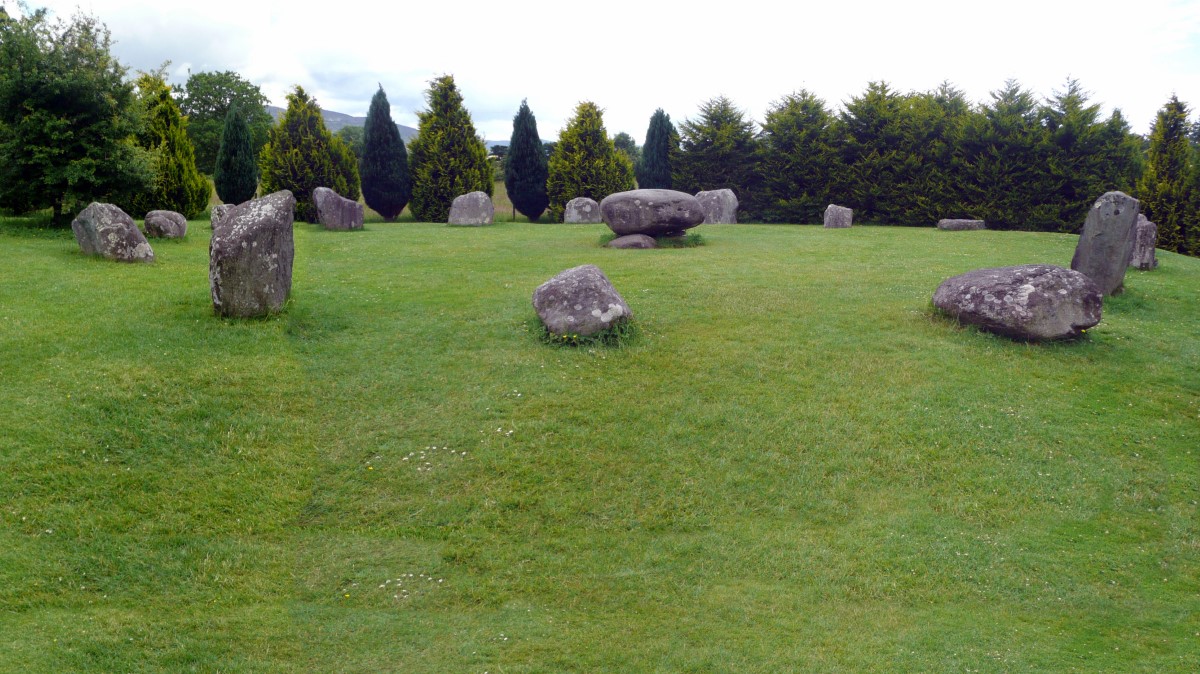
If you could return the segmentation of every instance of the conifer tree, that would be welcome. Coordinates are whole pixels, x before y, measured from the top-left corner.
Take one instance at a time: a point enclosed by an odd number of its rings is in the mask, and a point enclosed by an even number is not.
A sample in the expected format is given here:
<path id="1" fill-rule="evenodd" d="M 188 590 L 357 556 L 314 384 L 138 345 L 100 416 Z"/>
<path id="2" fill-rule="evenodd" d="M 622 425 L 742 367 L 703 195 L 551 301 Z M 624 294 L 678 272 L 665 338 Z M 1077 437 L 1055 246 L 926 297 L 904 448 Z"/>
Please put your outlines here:
<path id="1" fill-rule="evenodd" d="M 824 102 L 809 91 L 801 90 L 774 103 L 766 115 L 758 148 L 758 166 L 762 179 L 761 198 L 762 218 L 767 222 L 807 223 L 819 222 L 824 209 L 829 202 L 828 174 L 836 156 L 831 144 L 831 129 L 833 117 Z"/>
<path id="2" fill-rule="evenodd" d="M 255 197 L 258 183 L 258 168 L 253 152 L 251 132 L 245 118 L 241 113 L 239 108 L 235 102 L 227 113 L 217 155 L 213 180 L 218 197 L 224 202 L 230 204 L 239 204 Z"/>
<path id="3" fill-rule="evenodd" d="M 634 189 L 633 167 L 626 154 L 616 150 L 605 129 L 601 111 L 594 103 L 585 101 L 578 104 L 574 116 L 563 130 L 548 163 L 547 193 L 549 198 L 549 209 L 555 222 L 561 222 L 567 201 L 579 197 L 587 197 L 599 202 L 609 194 Z"/>
<path id="4" fill-rule="evenodd" d="M 388 221 L 394 220 L 408 203 L 411 195 L 411 183 L 406 147 L 392 118 L 390 104 L 381 86 L 372 99 L 364 128 L 362 158 L 359 164 L 363 195 L 367 205 L 378 212 Z"/>
<path id="5" fill-rule="evenodd" d="M 1136 190 L 1142 210 L 1158 226 L 1158 246 L 1164 249 L 1182 253 L 1188 252 L 1188 243 L 1196 234 L 1188 232 L 1188 222 L 1193 200 L 1191 193 L 1193 152 L 1188 139 L 1188 109 L 1186 104 L 1173 95 L 1158 113 L 1150 134 L 1145 172 Z"/>
<path id="6" fill-rule="evenodd" d="M 419 222 L 447 222 L 453 198 L 474 191 L 483 191 L 490 196 L 495 189 L 484 143 L 477 135 L 469 114 L 451 75 L 445 75 L 432 81 L 426 96 L 429 109 L 419 114 L 419 131 L 409 148 L 412 182 L 411 211 Z"/>
<path id="7" fill-rule="evenodd" d="M 196 167 L 193 147 L 186 133 L 186 124 L 160 70 L 153 73 L 142 73 L 137 82 L 145 110 L 147 123 L 138 138 L 141 145 L 153 153 L 152 170 L 154 175 L 151 188 L 146 192 L 135 196 L 129 204 L 133 212 L 141 214 L 154 209 L 177 211 L 190 220 L 207 207 L 210 194 L 208 182 Z"/>
<path id="8" fill-rule="evenodd" d="M 739 211 L 754 219 L 758 213 L 755 200 L 758 177 L 756 169 L 756 140 L 753 122 L 745 119 L 744 113 L 727 98 L 721 96 L 702 103 L 699 116 L 694 120 L 686 120 L 680 125 L 681 151 L 674 163 L 672 181 L 675 189 L 690 193 L 726 188 L 733 190 L 739 200 Z"/>
<path id="9" fill-rule="evenodd" d="M 547 185 L 548 173 L 547 160 L 539 137 L 535 117 L 524 99 L 513 121 L 513 130 L 505 162 L 505 183 L 508 195 L 515 209 L 536 223 L 548 205 Z"/>
<path id="10" fill-rule="evenodd" d="M 672 189 L 672 165 L 679 152 L 679 134 L 666 113 L 659 107 L 651 117 L 640 159 L 637 168 L 637 182 L 639 187 L 645 189 Z"/>

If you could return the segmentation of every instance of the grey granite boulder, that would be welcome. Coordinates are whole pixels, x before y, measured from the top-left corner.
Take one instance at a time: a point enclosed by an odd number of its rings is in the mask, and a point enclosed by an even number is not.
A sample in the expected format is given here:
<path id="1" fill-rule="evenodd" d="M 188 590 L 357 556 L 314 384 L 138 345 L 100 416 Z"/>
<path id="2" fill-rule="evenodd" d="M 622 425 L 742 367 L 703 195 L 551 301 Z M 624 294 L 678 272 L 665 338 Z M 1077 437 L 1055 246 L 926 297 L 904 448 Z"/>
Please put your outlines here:
<path id="1" fill-rule="evenodd" d="M 176 212 L 163 210 L 154 210 L 146 214 L 144 220 L 146 236 L 154 238 L 182 238 L 186 236 L 187 230 L 187 219 L 181 214 Z"/>
<path id="2" fill-rule="evenodd" d="M 611 194 L 601 201 L 600 208 L 605 223 L 618 235 L 643 234 L 650 236 L 677 234 L 704 222 L 704 213 L 698 200 L 692 195 L 678 191 L 662 189 L 641 189 Z"/>
<path id="3" fill-rule="evenodd" d="M 853 214 L 853 210 L 849 208 L 830 204 L 827 207 L 824 213 L 824 228 L 849 228 L 852 226 Z"/>
<path id="4" fill-rule="evenodd" d="M 1096 285 L 1084 274 L 1053 265 L 1032 265 L 980 269 L 947 279 L 938 287 L 933 296 L 933 305 L 963 323 L 977 326 L 981 329 L 1016 339 L 1034 341 L 1072 338 L 1101 320 L 1102 296 Z"/>
<path id="5" fill-rule="evenodd" d="M 449 213 L 448 224 L 463 226 L 480 226 L 492 224 L 494 216 L 494 207 L 491 199 L 485 192 L 477 191 L 458 196 L 453 201 Z"/>
<path id="6" fill-rule="evenodd" d="M 1071 269 L 1084 273 L 1095 282 L 1104 296 L 1118 294 L 1123 288 L 1124 275 L 1134 247 L 1134 232 L 1140 205 L 1139 201 L 1119 191 L 1113 191 L 1105 194 L 1095 201 L 1086 218 L 1071 264 Z"/>
<path id="7" fill-rule="evenodd" d="M 109 259 L 127 262 L 152 262 L 156 259 L 153 250 L 130 216 L 117 206 L 111 204 L 92 202 L 72 221 L 72 229 L 83 253 L 89 255 L 100 255 Z"/>
<path id="8" fill-rule="evenodd" d="M 324 187 L 319 187 L 313 190 L 313 201 L 316 207 L 318 216 L 318 221 L 326 230 L 355 230 L 363 228 L 364 214 L 364 209 L 362 204 L 338 195 L 334 190 Z"/>
<path id="9" fill-rule="evenodd" d="M 738 199 L 731 189 L 718 189 L 720 190 L 702 191 L 695 195 L 700 204 L 705 216 L 703 224 L 737 224 Z"/>
<path id="10" fill-rule="evenodd" d="M 622 236 L 612 240 L 606 244 L 606 247 L 620 249 L 648 249 L 657 248 L 657 243 L 654 238 L 643 234 L 632 234 L 630 235 Z"/>
<path id="11" fill-rule="evenodd" d="M 236 206 L 235 204 L 221 204 L 212 206 L 210 210 L 210 223 L 214 228 L 219 220 Z"/>
<path id="12" fill-rule="evenodd" d="M 585 265 L 564 270 L 534 290 L 532 300 L 534 308 L 545 327 L 554 336 L 578 335 L 584 337 L 595 335 L 621 322 L 632 319 L 632 313 L 624 300 L 601 270 L 594 265 Z"/>
<path id="13" fill-rule="evenodd" d="M 986 224 L 984 220 L 962 219 L 941 219 L 937 224 L 937 229 L 948 231 L 961 231 L 982 230 L 986 229 Z"/>
<path id="14" fill-rule="evenodd" d="M 1150 221 L 1143 215 L 1139 213 L 1137 222 L 1134 229 L 1134 242 L 1129 265 L 1140 270 L 1150 270 L 1157 267 L 1156 253 L 1157 233 L 1157 227 L 1154 222 Z"/>
<path id="15" fill-rule="evenodd" d="M 593 224 L 603 222 L 599 205 L 596 201 L 587 197 L 577 197 L 567 203 L 564 210 L 564 223 L 573 224 Z"/>
<path id="16" fill-rule="evenodd" d="M 259 317 L 281 310 L 290 293 L 294 253 L 293 224 L 296 202 L 292 192 L 285 190 L 240 204 L 232 209 L 215 224 L 210 245 L 210 283 L 214 310 L 218 315 L 233 317 Z"/>

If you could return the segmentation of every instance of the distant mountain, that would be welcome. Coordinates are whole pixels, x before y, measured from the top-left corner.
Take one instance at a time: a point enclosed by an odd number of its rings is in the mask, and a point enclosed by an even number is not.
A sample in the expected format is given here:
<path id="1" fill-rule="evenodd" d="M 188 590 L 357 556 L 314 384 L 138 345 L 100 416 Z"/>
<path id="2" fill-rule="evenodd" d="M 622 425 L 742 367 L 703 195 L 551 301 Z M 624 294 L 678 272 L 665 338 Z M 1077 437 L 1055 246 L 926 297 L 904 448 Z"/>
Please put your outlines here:
<path id="1" fill-rule="evenodd" d="M 353 116 L 338 112 L 321 109 L 322 117 L 329 132 L 335 133 L 344 127 L 355 126 L 363 127 L 367 118 Z M 418 134 L 418 129 L 397 124 L 398 129 L 403 140 L 407 143 Z M 268 105 L 266 109 L 277 122 L 285 112 L 284 108 Z"/>

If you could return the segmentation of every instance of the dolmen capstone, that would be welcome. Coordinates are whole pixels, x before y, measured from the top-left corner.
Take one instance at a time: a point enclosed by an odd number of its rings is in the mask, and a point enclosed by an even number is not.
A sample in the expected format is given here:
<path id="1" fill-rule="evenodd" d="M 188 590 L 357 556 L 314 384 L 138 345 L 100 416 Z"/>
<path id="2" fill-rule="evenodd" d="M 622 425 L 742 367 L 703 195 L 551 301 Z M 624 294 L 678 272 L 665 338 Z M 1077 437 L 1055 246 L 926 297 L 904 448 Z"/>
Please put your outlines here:
<path id="1" fill-rule="evenodd" d="M 564 223 L 571 224 L 593 224 L 603 222 L 599 205 L 596 201 L 587 197 L 578 197 L 567 202 L 564 211 Z"/>
<path id="2" fill-rule="evenodd" d="M 720 190 L 702 191 L 695 195 L 700 204 L 705 216 L 703 224 L 737 224 L 738 199 L 731 189 L 718 189 Z"/>
<path id="3" fill-rule="evenodd" d="M 126 262 L 152 262 L 156 259 L 153 250 L 130 216 L 120 208 L 112 204 L 92 202 L 72 222 L 72 229 L 83 253 L 87 255 L 100 255 L 109 259 Z"/>
<path id="4" fill-rule="evenodd" d="M 1157 227 L 1155 223 L 1147 219 L 1143 214 L 1139 213 L 1134 232 L 1134 242 L 1129 265 L 1140 270 L 1150 270 L 1156 268 L 1158 263 L 1156 259 Z"/>
<path id="5" fill-rule="evenodd" d="M 146 236 L 154 238 L 182 238 L 186 236 L 187 228 L 187 220 L 181 213 L 165 210 L 153 210 L 146 214 L 144 220 Z"/>
<path id="6" fill-rule="evenodd" d="M 314 204 L 317 210 L 319 224 L 328 230 L 355 230 L 363 228 L 364 214 L 364 209 L 362 204 L 341 196 L 331 189 L 324 187 L 317 187 L 312 194 Z"/>
<path id="7" fill-rule="evenodd" d="M 457 197 L 453 200 L 448 217 L 448 224 L 460 226 L 480 226 L 492 224 L 494 216 L 494 207 L 491 199 L 485 192 L 475 191 Z"/>
<path id="8" fill-rule="evenodd" d="M 296 201 L 291 191 L 283 190 L 237 205 L 215 224 L 210 246 L 210 282 L 214 310 L 221 317 L 257 317 L 280 311 L 290 293 L 294 253 L 293 224 Z"/>
<path id="9" fill-rule="evenodd" d="M 622 322 L 630 320 L 633 316 L 627 304 L 602 271 L 594 265 L 584 265 L 562 271 L 536 289 L 533 294 L 532 303 L 541 321 L 551 335 L 559 337 L 573 335 L 584 337 L 593 336 Z"/>
<path id="10" fill-rule="evenodd" d="M 692 195 L 678 191 L 662 189 L 641 189 L 611 194 L 601 201 L 600 207 L 604 222 L 619 236 L 634 234 L 643 234 L 651 237 L 680 235 L 686 230 L 703 223 L 704 213 L 698 200 Z"/>
<path id="11" fill-rule="evenodd" d="M 1071 264 L 1071 269 L 1084 273 L 1097 285 L 1104 296 L 1118 294 L 1123 288 L 1124 275 L 1134 247 L 1134 232 L 1140 205 L 1139 201 L 1119 191 L 1113 191 L 1105 194 L 1095 201 L 1086 218 Z"/>
<path id="12" fill-rule="evenodd" d="M 1079 336 L 1085 330 L 1100 322 L 1103 296 L 1094 282 L 1082 273 L 1052 265 L 1033 264 L 1018 266 L 980 269 L 947 279 L 935 291 L 932 302 L 936 308 L 952 316 L 962 323 L 976 326 L 983 330 L 1019 340 L 1034 341 L 1067 339 Z"/>
<path id="13" fill-rule="evenodd" d="M 965 231 L 982 230 L 986 229 L 986 224 L 984 220 L 964 219 L 941 219 L 937 224 L 937 229 L 947 231 Z"/>
<path id="14" fill-rule="evenodd" d="M 853 210 L 849 208 L 831 204 L 824 210 L 824 228 L 849 228 L 852 226 L 853 214 Z"/>
<path id="15" fill-rule="evenodd" d="M 633 234 L 619 237 L 608 242 L 606 246 L 610 248 L 623 249 L 648 249 L 657 248 L 657 243 L 655 239 L 649 236 L 642 234 Z"/>
<path id="16" fill-rule="evenodd" d="M 221 204 L 212 206 L 210 210 L 210 225 L 214 228 L 219 220 L 237 205 L 233 204 Z"/>

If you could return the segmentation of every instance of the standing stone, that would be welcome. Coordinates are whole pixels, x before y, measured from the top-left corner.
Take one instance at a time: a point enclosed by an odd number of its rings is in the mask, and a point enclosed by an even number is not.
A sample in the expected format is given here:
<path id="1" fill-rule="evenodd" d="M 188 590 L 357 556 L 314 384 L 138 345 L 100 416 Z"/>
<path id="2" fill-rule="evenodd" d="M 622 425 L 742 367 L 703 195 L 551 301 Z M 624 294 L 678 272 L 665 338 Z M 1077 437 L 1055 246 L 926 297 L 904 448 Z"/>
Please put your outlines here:
<path id="1" fill-rule="evenodd" d="M 494 208 L 491 198 L 485 192 L 477 191 L 458 196 L 453 200 L 448 217 L 448 224 L 462 226 L 479 226 L 493 224 Z"/>
<path id="2" fill-rule="evenodd" d="M 624 300 L 601 270 L 594 265 L 585 265 L 564 270 L 534 290 L 532 301 L 534 308 L 545 327 L 553 336 L 577 335 L 583 337 L 592 336 L 619 323 L 632 319 L 632 313 Z"/>
<path id="3" fill-rule="evenodd" d="M 232 317 L 259 317 L 281 310 L 290 292 L 294 254 L 293 227 L 295 199 L 290 191 L 285 190 L 239 204 L 216 223 L 210 245 L 210 281 L 214 310 L 218 315 Z"/>
<path id="4" fill-rule="evenodd" d="M 698 200 L 692 195 L 678 191 L 662 189 L 641 189 L 611 194 L 602 200 L 600 207 L 605 222 L 618 237 L 630 234 L 641 234 L 656 236 L 681 234 L 686 230 L 704 222 L 704 213 Z"/>
<path id="5" fill-rule="evenodd" d="M 938 230 L 953 231 L 961 231 L 982 230 L 986 229 L 985 221 L 981 220 L 965 219 L 941 219 L 937 224 Z"/>
<path id="6" fill-rule="evenodd" d="M 1141 270 L 1150 270 L 1156 268 L 1158 264 L 1156 258 L 1157 228 L 1155 223 L 1147 219 L 1144 215 L 1139 213 L 1137 222 L 1134 229 L 1134 244 L 1129 265 Z"/>
<path id="7" fill-rule="evenodd" d="M 326 230 L 355 230 L 363 228 L 364 214 L 364 209 L 362 204 L 338 195 L 334 190 L 324 187 L 319 187 L 313 190 L 313 200 L 318 212 L 318 221 Z"/>
<path id="8" fill-rule="evenodd" d="M 603 222 L 599 205 L 596 201 L 586 197 L 577 197 L 567 203 L 564 210 L 564 223 L 571 224 L 594 224 Z"/>
<path id="9" fill-rule="evenodd" d="M 830 204 L 827 207 L 824 213 L 824 228 L 849 228 L 852 226 L 853 210 L 849 208 Z"/>
<path id="10" fill-rule="evenodd" d="M 1071 263 L 1071 269 L 1082 272 L 1094 281 L 1104 296 L 1117 294 L 1122 290 L 1125 271 L 1131 258 L 1134 241 L 1133 229 L 1136 223 L 1140 204 L 1138 200 L 1118 191 L 1112 191 L 1097 199 L 1088 214 Z"/>
<path id="11" fill-rule="evenodd" d="M 1022 340 L 1051 340 L 1075 337 L 1101 320 L 1102 296 L 1097 286 L 1084 274 L 1057 266 L 1032 264 L 1020 266 L 980 269 L 947 279 L 937 288 L 932 300 L 935 307 L 963 323 L 977 326 L 983 330 Z"/>
<path id="12" fill-rule="evenodd" d="M 695 195 L 700 204 L 705 216 L 702 224 L 737 224 L 738 199 L 731 189 L 721 189 L 709 191 L 701 191 Z"/>
<path id="13" fill-rule="evenodd" d="M 231 204 L 221 204 L 212 206 L 210 210 L 210 224 L 215 229 L 216 225 L 221 218 L 235 207 L 237 205 Z"/>
<path id="14" fill-rule="evenodd" d="M 650 249 L 657 248 L 657 243 L 655 239 L 649 236 L 642 234 L 631 234 L 613 239 L 605 245 L 610 248 L 621 249 Z"/>
<path id="15" fill-rule="evenodd" d="M 151 247 L 130 216 L 117 206 L 111 204 L 92 202 L 72 221 L 72 229 L 83 253 L 89 255 L 100 255 L 109 259 L 127 262 L 153 262 L 155 257 Z"/>
<path id="16" fill-rule="evenodd" d="M 187 228 L 187 219 L 181 214 L 176 212 L 164 210 L 155 210 L 147 213 L 144 220 L 146 235 L 155 238 L 182 238 L 186 236 Z"/>

